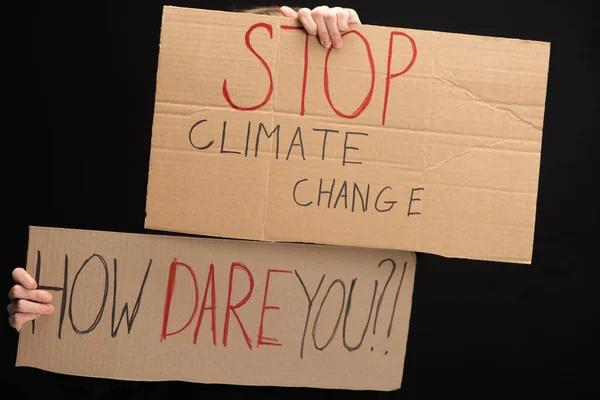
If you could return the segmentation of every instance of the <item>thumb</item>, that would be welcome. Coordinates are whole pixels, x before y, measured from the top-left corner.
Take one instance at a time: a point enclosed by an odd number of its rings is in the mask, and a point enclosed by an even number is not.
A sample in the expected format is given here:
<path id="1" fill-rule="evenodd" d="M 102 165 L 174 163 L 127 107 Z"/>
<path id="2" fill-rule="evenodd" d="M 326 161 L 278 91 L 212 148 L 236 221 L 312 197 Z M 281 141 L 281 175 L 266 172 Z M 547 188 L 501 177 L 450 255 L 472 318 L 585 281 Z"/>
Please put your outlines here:
<path id="1" fill-rule="evenodd" d="M 298 14 L 295 10 L 287 6 L 283 6 L 279 8 L 281 9 L 280 10 L 285 17 L 288 17 L 297 18 Z"/>

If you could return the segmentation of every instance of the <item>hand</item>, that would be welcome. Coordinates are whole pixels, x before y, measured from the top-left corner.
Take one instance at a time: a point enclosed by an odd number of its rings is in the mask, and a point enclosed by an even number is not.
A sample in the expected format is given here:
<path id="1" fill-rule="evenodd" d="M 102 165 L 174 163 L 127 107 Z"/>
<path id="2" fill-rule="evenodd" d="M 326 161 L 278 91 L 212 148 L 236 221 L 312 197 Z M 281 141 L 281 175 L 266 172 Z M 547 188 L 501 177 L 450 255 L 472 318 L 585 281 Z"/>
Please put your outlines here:
<path id="1" fill-rule="evenodd" d="M 311 10 L 307 8 L 301 8 L 298 12 L 287 6 L 280 7 L 280 9 L 284 16 L 299 19 L 309 35 L 314 36 L 318 35 L 321 44 L 326 48 L 332 46 L 337 49 L 342 47 L 342 40 L 341 33 L 349 29 L 348 24 L 361 24 L 358 14 L 355 10 L 348 8 L 321 6 L 315 8 Z"/>
<path id="2" fill-rule="evenodd" d="M 18 333 L 25 323 L 46 314 L 51 314 L 54 310 L 53 305 L 47 303 L 53 298 L 49 292 L 41 290 L 37 290 L 37 282 L 22 268 L 15 268 L 12 273 L 12 277 L 16 284 L 11 289 L 8 295 L 10 302 L 7 308 L 9 315 L 9 323 Z"/>

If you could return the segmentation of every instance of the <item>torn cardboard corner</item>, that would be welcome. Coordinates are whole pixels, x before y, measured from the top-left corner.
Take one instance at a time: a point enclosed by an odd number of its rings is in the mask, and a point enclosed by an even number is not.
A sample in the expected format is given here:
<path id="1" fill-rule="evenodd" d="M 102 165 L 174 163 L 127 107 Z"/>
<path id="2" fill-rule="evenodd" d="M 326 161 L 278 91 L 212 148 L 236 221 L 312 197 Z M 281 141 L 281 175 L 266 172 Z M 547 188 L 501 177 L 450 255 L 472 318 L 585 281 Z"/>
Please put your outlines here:
<path id="1" fill-rule="evenodd" d="M 181 381 L 262 386 L 286 386 L 364 390 L 392 390 L 400 387 L 403 374 L 415 273 L 415 254 L 410 252 L 311 245 L 274 243 L 32 227 L 30 231 L 26 269 L 53 297 L 54 313 L 25 324 L 20 332 L 16 364 L 64 374 L 139 381 Z"/>
<path id="2" fill-rule="evenodd" d="M 148 185 L 145 228 L 204 235 L 271 241 L 304 242 L 363 247 L 402 249 L 453 257 L 521 263 L 531 263 L 550 43 L 365 25 L 352 26 L 344 35 L 342 49 L 325 49 L 292 19 L 258 15 L 166 7 L 163 14 Z"/>

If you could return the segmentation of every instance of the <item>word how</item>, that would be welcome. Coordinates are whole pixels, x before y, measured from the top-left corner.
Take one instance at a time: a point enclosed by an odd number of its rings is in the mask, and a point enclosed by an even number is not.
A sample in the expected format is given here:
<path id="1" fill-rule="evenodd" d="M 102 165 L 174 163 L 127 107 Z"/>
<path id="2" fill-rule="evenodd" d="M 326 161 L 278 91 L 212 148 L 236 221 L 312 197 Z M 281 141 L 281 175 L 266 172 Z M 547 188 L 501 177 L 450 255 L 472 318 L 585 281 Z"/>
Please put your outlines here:
<path id="1" fill-rule="evenodd" d="M 109 270 L 108 263 L 101 254 L 94 254 L 83 262 L 75 275 L 70 287 L 68 286 L 69 264 L 68 254 L 65 258 L 63 281 L 63 287 L 39 285 L 40 290 L 58 291 L 62 292 L 62 299 L 60 311 L 58 333 L 58 338 L 61 339 L 64 319 L 67 312 L 73 331 L 79 334 L 87 334 L 95 330 L 102 318 L 108 298 L 109 282 Z M 87 268 L 95 268 L 101 267 L 104 274 L 104 281 L 102 286 L 103 294 L 102 300 L 95 318 L 91 325 L 87 327 L 81 327 L 75 320 L 72 309 L 74 301 L 74 297 L 81 273 Z M 152 263 L 152 259 L 149 262 L 141 282 L 140 288 L 133 308 L 130 315 L 128 302 L 126 302 L 121 311 L 118 321 L 115 326 L 118 281 L 117 276 L 118 261 L 114 258 L 113 263 L 113 297 L 111 319 L 111 337 L 116 337 L 124 317 L 126 318 L 127 330 L 128 335 L 131 332 L 135 319 L 140 309 L 144 288 L 147 281 Z M 35 278 L 36 282 L 40 283 L 41 267 L 41 254 L 38 250 L 37 255 Z M 32 326 L 33 333 L 35 333 L 35 321 L 33 321 Z"/>

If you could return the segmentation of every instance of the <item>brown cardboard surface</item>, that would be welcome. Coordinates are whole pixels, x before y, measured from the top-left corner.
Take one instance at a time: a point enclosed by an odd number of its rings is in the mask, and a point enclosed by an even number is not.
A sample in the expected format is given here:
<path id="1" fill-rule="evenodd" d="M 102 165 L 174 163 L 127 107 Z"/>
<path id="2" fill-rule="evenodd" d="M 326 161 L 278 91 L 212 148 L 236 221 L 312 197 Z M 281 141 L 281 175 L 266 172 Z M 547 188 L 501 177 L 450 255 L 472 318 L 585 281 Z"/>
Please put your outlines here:
<path id="1" fill-rule="evenodd" d="M 313 37 L 308 37 L 294 19 L 173 7 L 165 7 L 162 24 L 147 198 L 146 228 L 204 235 L 272 241 L 303 242 L 427 252 L 444 256 L 521 263 L 531 263 L 550 45 L 544 42 L 362 25 L 345 34 L 343 49 L 327 50 Z"/>
<path id="2" fill-rule="evenodd" d="M 415 273 L 415 254 L 410 252 L 312 245 L 274 243 L 31 227 L 26 268 L 41 286 L 52 293 L 55 312 L 23 326 L 20 332 L 16 364 L 67 374 L 131 380 L 177 380 L 206 383 L 358 389 L 391 390 L 401 386 Z"/>

